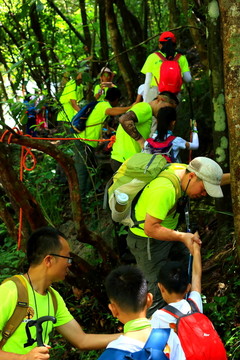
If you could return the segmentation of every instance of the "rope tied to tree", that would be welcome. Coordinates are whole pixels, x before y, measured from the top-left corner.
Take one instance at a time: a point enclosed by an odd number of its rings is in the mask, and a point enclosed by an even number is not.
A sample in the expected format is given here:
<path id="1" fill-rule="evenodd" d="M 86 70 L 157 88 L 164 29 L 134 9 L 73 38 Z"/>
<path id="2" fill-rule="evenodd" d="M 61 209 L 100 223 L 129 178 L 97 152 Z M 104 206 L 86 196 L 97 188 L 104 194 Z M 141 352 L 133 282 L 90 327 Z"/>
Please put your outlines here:
<path id="1" fill-rule="evenodd" d="M 20 130 L 15 127 L 10 130 L 8 129 L 1 135 L 0 142 L 4 142 L 7 135 L 8 135 L 7 144 L 11 144 L 14 133 L 21 136 L 25 136 L 31 138 L 35 140 L 43 140 L 54 141 L 67 140 L 65 141 L 74 140 L 90 141 L 97 142 L 108 142 L 107 148 L 109 148 L 113 145 L 116 140 L 116 136 L 112 135 L 109 139 L 94 139 L 74 138 L 76 137 L 70 138 L 49 138 L 33 137 L 29 134 L 25 134 Z M 22 183 L 23 181 L 23 174 L 24 170 L 31 171 L 35 169 L 37 163 L 37 159 L 31 150 L 31 148 L 21 144 L 20 167 L 20 173 L 19 178 Z M 19 224 L 18 233 L 17 246 L 17 250 L 20 250 L 22 237 L 23 214 L 23 210 L 20 206 L 19 211 Z M 30 157 L 33 163 L 32 167 L 27 167 L 27 159 Z"/>

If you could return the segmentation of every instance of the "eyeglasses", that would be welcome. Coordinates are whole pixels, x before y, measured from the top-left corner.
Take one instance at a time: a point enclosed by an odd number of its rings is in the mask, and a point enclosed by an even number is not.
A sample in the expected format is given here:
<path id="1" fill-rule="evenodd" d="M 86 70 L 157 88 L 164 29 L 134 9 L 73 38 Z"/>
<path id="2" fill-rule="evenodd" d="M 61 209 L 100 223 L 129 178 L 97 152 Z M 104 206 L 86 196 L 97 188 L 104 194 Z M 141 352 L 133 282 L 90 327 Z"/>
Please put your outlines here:
<path id="1" fill-rule="evenodd" d="M 63 258 L 68 259 L 67 263 L 70 264 L 72 264 L 73 260 L 73 258 L 72 257 L 62 256 L 64 255 L 54 254 L 53 253 L 49 254 L 49 255 L 57 257 L 59 257 Z"/>

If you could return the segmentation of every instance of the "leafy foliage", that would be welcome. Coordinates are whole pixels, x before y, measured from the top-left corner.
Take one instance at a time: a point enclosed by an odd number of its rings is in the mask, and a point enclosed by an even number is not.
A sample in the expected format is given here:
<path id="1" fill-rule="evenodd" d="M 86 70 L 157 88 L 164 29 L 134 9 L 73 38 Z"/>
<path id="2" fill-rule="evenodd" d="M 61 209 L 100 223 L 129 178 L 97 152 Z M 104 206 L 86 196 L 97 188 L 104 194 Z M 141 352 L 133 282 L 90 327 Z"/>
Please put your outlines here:
<path id="1" fill-rule="evenodd" d="M 1 241 L 0 252 L 0 284 L 5 278 L 10 277 L 22 271 L 24 267 L 25 263 L 25 253 L 22 251 L 16 251 L 16 242 L 12 238 L 8 236 L 5 225 L 2 222 L 0 225 L 0 237 Z"/>

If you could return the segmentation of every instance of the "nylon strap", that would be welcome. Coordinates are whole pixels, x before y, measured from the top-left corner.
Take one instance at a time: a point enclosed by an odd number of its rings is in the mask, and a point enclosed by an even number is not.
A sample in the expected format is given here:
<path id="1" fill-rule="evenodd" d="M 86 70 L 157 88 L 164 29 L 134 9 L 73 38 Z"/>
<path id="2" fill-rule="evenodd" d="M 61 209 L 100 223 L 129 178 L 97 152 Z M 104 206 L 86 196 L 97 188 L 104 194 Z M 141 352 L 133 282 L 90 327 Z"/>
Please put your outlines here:
<path id="1" fill-rule="evenodd" d="M 15 310 L 4 327 L 2 331 L 2 339 L 0 342 L 0 350 L 3 347 L 8 339 L 14 332 L 20 324 L 25 317 L 26 317 L 28 308 L 28 292 L 23 278 L 19 275 L 14 276 L 4 280 L 3 283 L 7 281 L 13 281 L 16 285 L 18 292 L 18 297 Z"/>
<path id="2" fill-rule="evenodd" d="M 13 281 L 17 288 L 18 296 L 15 310 L 5 325 L 2 331 L 2 339 L 0 342 L 0 350 L 4 346 L 6 342 L 15 331 L 27 315 L 27 311 L 29 306 L 29 302 L 28 293 L 26 282 L 23 276 L 19 275 L 16 275 L 11 277 L 4 280 L 3 283 L 9 281 Z M 57 301 L 56 296 L 51 287 L 49 287 L 48 290 L 51 296 L 53 304 L 54 310 L 54 315 L 56 315 L 57 309 Z"/>
<path id="3" fill-rule="evenodd" d="M 169 172 L 162 172 L 156 177 L 164 177 L 170 180 L 172 183 L 175 189 L 176 193 L 176 200 L 174 206 L 169 211 L 167 215 L 170 215 L 176 211 L 177 203 L 177 202 L 181 195 L 181 187 L 180 182 L 178 176 L 173 173 Z M 132 216 L 131 214 L 134 224 L 133 228 L 139 228 L 143 230 L 139 225 L 144 223 L 145 221 L 146 220 L 141 220 L 137 221 L 135 214 L 135 207 L 138 200 L 143 190 L 142 190 L 134 200 L 136 199 L 136 201 L 133 201 L 132 204 L 133 211 L 132 212 Z"/>

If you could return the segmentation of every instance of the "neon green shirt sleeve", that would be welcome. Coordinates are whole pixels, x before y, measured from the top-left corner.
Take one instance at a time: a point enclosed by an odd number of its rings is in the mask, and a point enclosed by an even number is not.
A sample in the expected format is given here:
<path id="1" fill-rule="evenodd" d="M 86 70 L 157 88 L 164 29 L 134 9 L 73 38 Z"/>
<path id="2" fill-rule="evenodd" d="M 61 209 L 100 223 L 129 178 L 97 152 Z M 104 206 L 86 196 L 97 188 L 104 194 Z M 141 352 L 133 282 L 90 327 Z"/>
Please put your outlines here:
<path id="1" fill-rule="evenodd" d="M 100 101 L 95 107 L 92 112 L 89 116 L 86 123 L 86 127 L 85 130 L 80 133 L 73 134 L 76 138 L 80 138 L 93 140 L 93 139 L 97 140 L 100 139 L 102 130 L 103 124 L 107 117 L 106 112 L 107 109 L 112 108 L 109 102 L 107 101 Z M 92 147 L 97 147 L 99 144 L 99 142 L 91 141 L 84 140 L 84 142 Z"/>

